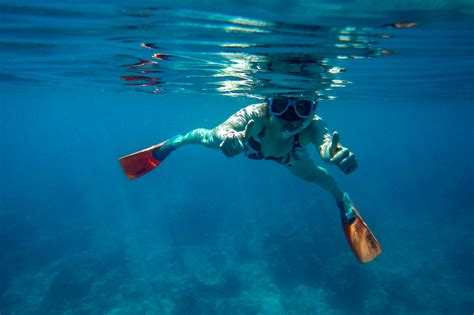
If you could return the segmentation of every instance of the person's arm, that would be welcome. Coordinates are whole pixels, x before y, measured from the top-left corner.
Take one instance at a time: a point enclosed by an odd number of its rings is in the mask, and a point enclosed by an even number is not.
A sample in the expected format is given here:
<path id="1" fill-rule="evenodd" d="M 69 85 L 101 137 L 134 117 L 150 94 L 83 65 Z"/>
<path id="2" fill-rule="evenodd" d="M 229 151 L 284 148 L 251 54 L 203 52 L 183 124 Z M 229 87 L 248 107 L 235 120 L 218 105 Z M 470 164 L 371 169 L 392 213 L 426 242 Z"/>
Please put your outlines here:
<path id="1" fill-rule="evenodd" d="M 345 173 L 348 174 L 354 171 L 358 165 L 354 154 L 350 150 L 339 143 L 339 136 L 338 132 L 334 131 L 332 136 L 323 120 L 318 116 L 315 115 L 311 124 L 308 129 L 309 129 L 310 142 L 314 145 L 323 160 L 328 163 L 335 164 Z"/>
<path id="2" fill-rule="evenodd" d="M 266 112 L 266 104 L 253 104 L 255 105 L 250 105 L 240 110 L 231 116 L 225 121 L 219 125 L 215 128 L 216 134 L 220 139 L 222 141 L 225 135 L 230 132 L 237 132 L 244 131 L 248 123 L 252 120 L 256 121 L 260 121 L 260 117 L 265 116 Z"/>
<path id="3" fill-rule="evenodd" d="M 311 123 L 308 127 L 306 133 L 305 131 L 305 135 L 308 139 L 307 142 L 312 143 L 317 150 L 321 157 L 326 160 L 321 152 L 321 148 L 325 142 L 326 138 L 329 134 L 328 128 L 322 118 L 316 115 L 315 115 Z"/>
<path id="4" fill-rule="evenodd" d="M 226 156 L 230 157 L 238 154 L 244 150 L 245 146 L 244 142 L 261 129 L 263 125 L 262 118 L 266 116 L 267 109 L 265 104 L 255 104 L 246 107 L 240 110 L 227 119 L 226 121 L 219 125 L 214 130 L 214 140 L 216 143 Z"/>

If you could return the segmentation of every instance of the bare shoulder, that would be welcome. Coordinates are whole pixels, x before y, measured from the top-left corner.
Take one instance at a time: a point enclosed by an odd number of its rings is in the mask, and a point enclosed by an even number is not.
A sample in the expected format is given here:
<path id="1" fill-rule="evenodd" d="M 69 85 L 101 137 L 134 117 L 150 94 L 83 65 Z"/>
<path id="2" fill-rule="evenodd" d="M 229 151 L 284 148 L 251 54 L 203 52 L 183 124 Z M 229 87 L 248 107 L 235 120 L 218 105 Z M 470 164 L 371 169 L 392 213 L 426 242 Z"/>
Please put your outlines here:
<path id="1" fill-rule="evenodd" d="M 253 128 L 260 130 L 266 122 L 268 118 L 268 109 L 267 105 L 263 103 L 264 104 L 253 104 L 246 107 L 240 110 L 237 114 L 237 115 L 242 117 L 246 122 L 253 120 L 257 128 Z"/>
<path id="2" fill-rule="evenodd" d="M 254 120 L 254 127 L 252 128 L 251 135 L 252 135 L 256 132 L 258 133 L 263 127 L 265 123 L 267 115 L 267 108 L 266 104 L 253 104 L 245 107 L 236 112 L 225 121 L 216 128 L 225 130 L 232 129 L 236 131 L 243 131 L 249 122 L 249 121 Z"/>
<path id="3" fill-rule="evenodd" d="M 268 116 L 267 111 L 268 111 L 267 106 L 265 103 L 260 103 L 256 104 L 253 104 L 246 107 L 242 109 L 251 119 L 259 119 L 264 118 Z"/>
<path id="4" fill-rule="evenodd" d="M 249 121 L 250 119 L 254 121 L 254 126 L 251 132 L 251 136 L 254 136 L 258 134 L 264 127 L 267 123 L 268 117 L 269 117 L 268 112 L 268 107 L 265 103 L 262 103 L 258 104 L 253 104 L 246 107 L 246 108 L 249 113 Z"/>

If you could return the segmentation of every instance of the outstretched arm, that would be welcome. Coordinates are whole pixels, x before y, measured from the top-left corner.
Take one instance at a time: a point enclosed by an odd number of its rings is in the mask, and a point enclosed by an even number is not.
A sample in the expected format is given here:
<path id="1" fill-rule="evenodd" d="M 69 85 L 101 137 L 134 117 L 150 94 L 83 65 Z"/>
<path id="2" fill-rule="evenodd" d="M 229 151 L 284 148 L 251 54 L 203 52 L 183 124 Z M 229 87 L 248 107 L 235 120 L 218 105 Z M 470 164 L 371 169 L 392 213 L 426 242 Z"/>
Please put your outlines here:
<path id="1" fill-rule="evenodd" d="M 244 150 L 244 141 L 254 135 L 255 131 L 262 126 L 262 119 L 266 114 L 266 108 L 265 104 L 256 104 L 245 107 L 234 114 L 225 121 L 213 129 L 209 129 L 199 128 L 191 131 L 183 136 L 178 136 L 173 138 L 172 145 L 176 148 L 186 144 L 203 144 L 210 148 L 221 149 L 225 155 L 229 157 L 236 155 Z"/>

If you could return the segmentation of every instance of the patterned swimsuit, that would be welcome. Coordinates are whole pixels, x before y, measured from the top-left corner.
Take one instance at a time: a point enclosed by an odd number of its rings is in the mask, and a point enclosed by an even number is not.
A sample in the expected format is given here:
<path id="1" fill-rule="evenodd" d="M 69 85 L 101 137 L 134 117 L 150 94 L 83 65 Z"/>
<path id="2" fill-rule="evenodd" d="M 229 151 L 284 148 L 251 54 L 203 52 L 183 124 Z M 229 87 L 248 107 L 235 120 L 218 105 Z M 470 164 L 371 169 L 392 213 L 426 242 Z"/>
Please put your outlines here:
<path id="1" fill-rule="evenodd" d="M 261 141 L 265 134 L 265 126 L 256 137 L 257 138 L 251 137 L 248 141 L 244 152 L 247 157 L 251 159 L 260 160 L 273 160 L 284 165 L 288 166 L 292 166 L 296 160 L 300 160 L 302 153 L 305 149 L 301 145 L 299 139 L 299 134 L 294 135 L 293 140 L 293 146 L 290 152 L 282 157 L 276 157 L 268 156 L 270 157 L 265 157 L 262 150 L 262 145 Z"/>

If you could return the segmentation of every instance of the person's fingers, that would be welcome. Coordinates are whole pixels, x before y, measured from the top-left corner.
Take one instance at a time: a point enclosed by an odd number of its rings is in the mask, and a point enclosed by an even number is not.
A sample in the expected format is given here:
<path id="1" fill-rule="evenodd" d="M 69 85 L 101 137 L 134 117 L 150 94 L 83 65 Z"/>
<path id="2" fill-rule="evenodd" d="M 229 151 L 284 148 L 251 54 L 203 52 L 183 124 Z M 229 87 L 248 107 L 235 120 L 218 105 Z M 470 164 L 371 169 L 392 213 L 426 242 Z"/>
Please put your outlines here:
<path id="1" fill-rule="evenodd" d="M 229 141 L 229 154 L 232 156 L 236 154 L 235 152 L 238 150 L 239 143 L 238 142 L 239 139 L 235 137 L 231 137 L 233 138 Z"/>
<path id="2" fill-rule="evenodd" d="M 238 153 L 239 153 L 244 150 L 245 146 L 243 140 L 242 142 L 242 138 L 238 137 L 240 138 L 237 138 L 238 149 Z"/>
<path id="3" fill-rule="evenodd" d="M 342 160 L 339 164 L 339 165 L 341 168 L 345 173 L 349 173 L 352 168 L 354 168 L 354 167 L 356 163 L 354 158 L 351 157 L 353 156 L 350 156 Z"/>
<path id="4" fill-rule="evenodd" d="M 345 173 L 348 174 L 352 173 L 357 168 L 357 164 L 354 163 L 347 167 Z"/>
<path id="5" fill-rule="evenodd" d="M 346 173 L 347 173 L 348 166 L 347 162 L 346 164 L 341 163 L 339 164 L 338 165 L 343 172 Z"/>
<path id="6" fill-rule="evenodd" d="M 354 172 L 357 168 L 358 167 L 357 163 L 352 164 L 349 168 L 348 167 L 347 174 Z"/>
<path id="7" fill-rule="evenodd" d="M 334 156 L 338 150 L 339 139 L 340 137 L 338 132 L 336 131 L 334 131 L 332 137 L 330 149 L 331 156 Z"/>
<path id="8" fill-rule="evenodd" d="M 351 157 L 352 157 L 351 160 L 351 165 L 354 169 L 357 168 L 358 164 L 357 160 L 354 154 L 352 152 Z"/>
<path id="9" fill-rule="evenodd" d="M 340 167 L 347 168 L 349 165 L 350 161 L 350 157 L 349 156 L 341 160 L 338 164 Z"/>
<path id="10" fill-rule="evenodd" d="M 229 150 L 224 146 L 222 149 L 222 151 L 226 157 L 229 157 L 230 155 Z"/>
<path id="11" fill-rule="evenodd" d="M 354 162 L 355 160 L 355 156 L 350 151 L 349 154 L 338 163 L 341 165 L 346 165 L 346 164 L 348 165 Z"/>
<path id="12" fill-rule="evenodd" d="M 357 161 L 354 154 L 350 152 L 349 156 L 344 159 L 338 164 L 341 169 L 344 173 L 348 174 L 354 171 L 357 167 Z"/>
<path id="13" fill-rule="evenodd" d="M 230 157 L 236 154 L 233 154 L 234 150 L 235 152 L 234 145 L 235 140 L 235 135 L 231 134 L 227 136 L 222 143 L 222 144 L 221 148 L 224 154 L 228 157 Z"/>
<path id="14" fill-rule="evenodd" d="M 244 131 L 241 134 L 244 139 L 248 141 L 252 134 L 251 132 L 254 127 L 255 123 L 253 119 L 247 123 L 247 124 Z"/>
<path id="15" fill-rule="evenodd" d="M 338 164 L 351 153 L 350 152 L 347 148 L 343 148 L 335 154 L 331 159 L 330 161 L 334 163 Z"/>
<path id="16" fill-rule="evenodd" d="M 226 142 L 226 140 L 225 140 L 221 143 L 220 147 L 225 156 L 229 157 L 230 156 L 230 152 L 228 146 Z"/>
<path id="17" fill-rule="evenodd" d="M 225 149 L 226 151 L 225 144 L 225 140 L 226 139 L 222 140 L 219 146 L 222 152 L 225 154 Z"/>
<path id="18" fill-rule="evenodd" d="M 238 154 L 243 151 L 245 147 L 241 137 L 240 135 L 236 133 L 237 134 L 230 134 L 221 142 L 220 147 L 225 156 L 230 157 L 234 156 Z"/>

